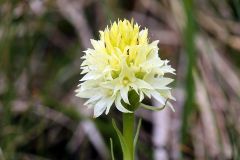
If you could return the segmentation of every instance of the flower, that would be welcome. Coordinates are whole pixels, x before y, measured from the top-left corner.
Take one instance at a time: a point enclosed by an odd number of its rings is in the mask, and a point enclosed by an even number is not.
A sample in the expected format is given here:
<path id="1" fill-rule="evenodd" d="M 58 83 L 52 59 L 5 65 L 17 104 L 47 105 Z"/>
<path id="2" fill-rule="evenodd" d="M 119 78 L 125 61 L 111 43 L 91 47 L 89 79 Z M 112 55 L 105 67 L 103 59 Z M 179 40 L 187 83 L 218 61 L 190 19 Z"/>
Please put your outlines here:
<path id="1" fill-rule="evenodd" d="M 82 57 L 83 61 L 81 65 L 82 70 L 81 74 L 85 74 L 81 80 L 81 82 L 78 87 L 76 96 L 88 99 L 85 104 L 86 105 L 94 108 L 94 117 L 100 116 L 104 111 L 107 115 L 114 102 L 117 109 L 122 112 L 133 112 L 127 108 L 125 104 L 130 105 L 129 94 L 131 91 L 135 91 L 139 97 L 139 103 L 143 100 L 145 96 L 158 100 L 161 104 L 165 105 L 167 99 L 175 99 L 171 94 L 170 89 L 167 85 L 171 83 L 173 79 L 165 77 L 166 73 L 174 74 L 175 70 L 168 64 L 169 61 L 160 59 L 158 53 L 158 41 L 149 42 L 148 35 L 148 29 L 144 29 L 140 30 L 140 26 L 132 21 L 124 20 L 112 23 L 110 29 L 108 26 L 104 31 L 100 31 L 100 40 L 95 40 L 91 39 L 92 48 L 87 49 L 84 56 Z M 171 103 L 167 102 L 170 107 Z"/>

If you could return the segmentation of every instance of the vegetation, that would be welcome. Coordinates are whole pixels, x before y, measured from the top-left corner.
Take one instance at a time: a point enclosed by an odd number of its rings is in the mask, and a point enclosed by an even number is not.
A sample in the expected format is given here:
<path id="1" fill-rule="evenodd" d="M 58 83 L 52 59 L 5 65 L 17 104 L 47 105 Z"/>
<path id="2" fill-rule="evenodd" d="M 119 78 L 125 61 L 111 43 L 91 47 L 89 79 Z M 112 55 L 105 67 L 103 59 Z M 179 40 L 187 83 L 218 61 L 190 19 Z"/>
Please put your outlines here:
<path id="1" fill-rule="evenodd" d="M 121 115 L 117 110 L 111 109 L 110 116 L 102 116 L 94 120 L 92 111 L 83 105 L 84 100 L 76 97 L 74 92 L 81 77 L 80 70 L 82 51 L 89 47 L 91 38 L 97 39 L 99 35 L 98 30 L 103 29 L 113 21 L 119 18 L 135 19 L 141 26 L 149 28 L 149 34 L 152 40 L 160 40 L 160 58 L 165 59 L 170 59 L 171 65 L 176 69 L 175 84 L 172 83 L 174 95 L 177 101 L 172 103 L 177 112 L 173 112 L 169 109 L 157 113 L 139 109 L 136 115 L 143 117 L 136 157 L 141 160 L 157 159 L 224 159 L 240 160 L 240 27 L 240 0 L 195 0 L 174 1 L 162 0 L 104 0 L 100 1 L 92 0 L 49 0 L 13 1 L 1 0 L 0 5 L 0 160 L 91 160 L 110 159 L 110 136 L 113 140 L 115 159 L 121 159 L 121 151 L 116 134 L 111 123 L 111 115 L 120 123 Z M 146 100 L 147 103 L 157 103 Z"/>

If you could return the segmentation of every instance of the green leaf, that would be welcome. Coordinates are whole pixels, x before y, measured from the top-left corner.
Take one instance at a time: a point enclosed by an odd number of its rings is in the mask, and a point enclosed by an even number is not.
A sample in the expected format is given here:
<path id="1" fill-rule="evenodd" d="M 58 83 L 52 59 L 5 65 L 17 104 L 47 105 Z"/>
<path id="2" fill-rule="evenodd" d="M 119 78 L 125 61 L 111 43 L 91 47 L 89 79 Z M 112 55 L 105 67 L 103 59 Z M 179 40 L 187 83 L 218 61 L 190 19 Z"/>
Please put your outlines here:
<path id="1" fill-rule="evenodd" d="M 143 107 L 145 109 L 155 111 L 159 111 L 165 108 L 165 105 L 161 107 L 157 107 L 148 105 L 141 103 L 141 107 Z"/>
<path id="2" fill-rule="evenodd" d="M 110 142 L 111 154 L 112 160 L 115 160 L 114 155 L 113 147 L 113 143 L 112 138 L 110 138 Z"/>
<path id="3" fill-rule="evenodd" d="M 134 138 L 134 153 L 136 148 L 136 147 L 139 135 L 142 121 L 142 118 L 140 118 L 138 122 L 136 133 L 136 134 Z"/>
<path id="4" fill-rule="evenodd" d="M 167 99 L 164 105 L 160 107 L 157 107 L 148 105 L 141 103 L 141 107 L 143 107 L 145 109 L 154 111 L 158 111 L 163 110 L 166 106 L 168 99 Z"/>
<path id="5" fill-rule="evenodd" d="M 130 104 L 130 105 L 126 103 L 122 100 L 121 102 L 125 108 L 131 111 L 135 111 L 139 106 L 140 102 L 140 98 L 138 94 L 135 90 L 132 90 L 128 92 L 128 97 Z"/>
<path id="6" fill-rule="evenodd" d="M 118 128 L 116 124 L 114 119 L 112 119 L 112 123 L 115 130 L 117 134 L 122 148 L 123 156 L 124 160 L 125 160 L 129 159 L 130 155 L 128 147 L 124 138 L 122 134 Z"/>

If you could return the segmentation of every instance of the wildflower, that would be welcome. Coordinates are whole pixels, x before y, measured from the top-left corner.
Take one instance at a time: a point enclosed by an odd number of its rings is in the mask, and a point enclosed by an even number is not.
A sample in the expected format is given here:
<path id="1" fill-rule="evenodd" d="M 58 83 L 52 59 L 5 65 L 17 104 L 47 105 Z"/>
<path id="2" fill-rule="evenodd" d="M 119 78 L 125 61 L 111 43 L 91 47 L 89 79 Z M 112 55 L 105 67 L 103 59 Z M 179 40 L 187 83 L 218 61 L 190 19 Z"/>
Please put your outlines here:
<path id="1" fill-rule="evenodd" d="M 139 25 L 133 21 L 129 22 L 128 20 L 119 20 L 113 23 L 110 28 L 107 27 L 104 31 L 100 31 L 100 40 L 95 40 L 91 39 L 92 48 L 87 49 L 84 56 L 82 57 L 83 63 L 81 64 L 82 74 L 85 74 L 81 80 L 81 82 L 78 87 L 76 96 L 88 99 L 85 104 L 94 108 L 94 117 L 99 117 L 104 111 L 107 115 L 113 103 L 119 111 L 126 113 L 134 112 L 129 108 L 125 106 L 131 105 L 130 94 L 134 92 L 138 97 L 138 101 L 141 102 L 145 96 L 156 99 L 163 105 L 165 105 L 167 99 L 174 99 L 171 94 L 170 89 L 167 85 L 171 83 L 173 79 L 165 77 L 166 73 L 174 74 L 174 69 L 169 65 L 167 60 L 160 60 L 158 53 L 158 41 L 149 42 L 148 35 L 148 31 L 146 28 L 141 30 Z M 167 102 L 167 103 L 171 108 L 171 103 Z"/>

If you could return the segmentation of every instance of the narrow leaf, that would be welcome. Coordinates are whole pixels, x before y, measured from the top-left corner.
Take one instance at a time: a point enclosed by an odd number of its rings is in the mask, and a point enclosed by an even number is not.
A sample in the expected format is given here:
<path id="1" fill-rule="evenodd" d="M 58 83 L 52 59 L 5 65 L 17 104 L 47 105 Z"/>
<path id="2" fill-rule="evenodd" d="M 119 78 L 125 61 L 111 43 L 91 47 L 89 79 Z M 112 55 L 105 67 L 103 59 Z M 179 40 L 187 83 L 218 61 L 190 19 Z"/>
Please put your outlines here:
<path id="1" fill-rule="evenodd" d="M 115 160 L 114 155 L 113 147 L 113 143 L 112 138 L 110 138 L 110 142 L 111 154 L 112 160 Z"/>
<path id="2" fill-rule="evenodd" d="M 163 106 L 159 107 L 152 106 L 141 103 L 141 107 L 143 107 L 145 109 L 155 111 L 159 111 L 165 108 L 166 106 L 167 103 L 168 105 L 168 98 L 165 102 L 165 104 Z"/>
<path id="3" fill-rule="evenodd" d="M 138 122 L 136 133 L 136 134 L 134 138 L 134 153 L 136 148 L 136 147 L 139 135 L 142 121 L 142 118 L 140 118 Z"/>
<path id="4" fill-rule="evenodd" d="M 112 123 L 115 130 L 118 136 L 122 149 L 124 159 L 129 159 L 130 155 L 128 147 L 124 138 L 122 134 L 118 128 L 116 124 L 114 119 L 112 119 Z"/>

